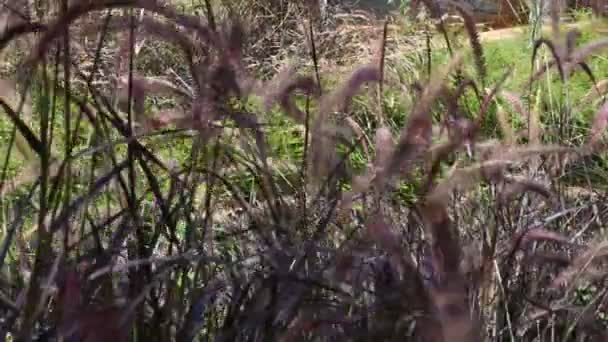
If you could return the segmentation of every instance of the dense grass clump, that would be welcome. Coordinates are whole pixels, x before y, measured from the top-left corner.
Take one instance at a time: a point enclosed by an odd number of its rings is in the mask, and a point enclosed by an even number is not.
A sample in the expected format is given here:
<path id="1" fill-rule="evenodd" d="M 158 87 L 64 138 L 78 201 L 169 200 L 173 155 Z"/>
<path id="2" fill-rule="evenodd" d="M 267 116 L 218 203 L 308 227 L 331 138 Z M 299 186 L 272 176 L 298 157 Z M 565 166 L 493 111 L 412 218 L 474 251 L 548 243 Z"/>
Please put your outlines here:
<path id="1" fill-rule="evenodd" d="M 564 29 L 555 15 L 551 34 L 533 38 L 530 45 L 517 48 L 518 40 L 485 44 L 468 9 L 457 1 L 449 3 L 463 20 L 468 45 L 462 43 L 440 18 L 431 19 L 446 49 L 434 49 L 428 26 L 420 36 L 429 36 L 415 75 L 407 75 L 386 56 L 392 32 L 387 23 L 377 38 L 377 51 L 342 80 L 321 68 L 314 2 L 302 7 L 309 65 L 289 64 L 269 78 L 260 78 L 249 66 L 252 37 L 235 6 L 218 15 L 218 4 L 204 1 L 197 16 L 161 0 L 64 0 L 10 9 L 23 15 L 0 34 L 0 51 L 21 43 L 29 47 L 12 74 L 0 83 L 2 153 L 0 276 L 0 333 L 3 340 L 152 341 L 483 341 L 600 341 L 606 339 L 606 213 L 605 132 L 608 125 L 605 56 L 608 40 Z M 515 66 L 495 56 L 514 49 L 521 55 Z M 167 63 L 165 55 L 181 64 L 159 76 Z M 168 46 L 172 49 L 154 54 L 149 46 Z M 432 13 L 431 1 L 422 1 Z"/>

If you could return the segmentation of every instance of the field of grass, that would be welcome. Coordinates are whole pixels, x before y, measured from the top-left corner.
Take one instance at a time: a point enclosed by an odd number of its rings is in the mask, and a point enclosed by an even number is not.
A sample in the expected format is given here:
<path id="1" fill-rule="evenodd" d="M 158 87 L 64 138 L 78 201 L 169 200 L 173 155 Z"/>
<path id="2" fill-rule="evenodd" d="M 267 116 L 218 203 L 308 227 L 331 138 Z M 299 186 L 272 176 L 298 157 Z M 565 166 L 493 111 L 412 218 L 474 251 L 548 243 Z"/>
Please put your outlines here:
<path id="1" fill-rule="evenodd" d="M 307 22 L 311 10 L 280 0 L 273 0 L 272 5 L 202 1 L 198 6 L 149 0 L 119 2 L 108 1 L 38 2 L 35 17 L 15 23 L 1 34 L 4 51 L 14 52 L 12 73 L 0 84 L 2 181 L 0 204 L 0 339 L 11 341 L 55 340 L 102 341 L 402 341 L 597 341 L 607 338 L 606 237 L 608 175 L 605 152 L 608 70 L 606 20 L 579 14 L 579 33 L 562 24 L 563 37 L 555 39 L 549 29 L 534 37 L 529 27 L 497 40 L 482 32 L 479 47 L 465 12 L 465 28 L 449 28 L 450 53 L 444 37 L 430 19 L 417 24 L 399 17 L 372 43 L 364 32 L 359 45 L 376 44 L 381 52 L 360 58 L 360 64 L 334 69 L 321 48 L 330 34 Z M 275 73 L 275 54 L 307 62 Z M 240 22 L 246 14 L 258 23 L 268 19 L 268 26 L 250 34 Z M 398 34 L 412 34 L 411 46 L 398 55 Z M 23 52 L 11 45 L 27 36 L 35 38 Z M 428 47 L 421 27 L 433 30 Z"/>

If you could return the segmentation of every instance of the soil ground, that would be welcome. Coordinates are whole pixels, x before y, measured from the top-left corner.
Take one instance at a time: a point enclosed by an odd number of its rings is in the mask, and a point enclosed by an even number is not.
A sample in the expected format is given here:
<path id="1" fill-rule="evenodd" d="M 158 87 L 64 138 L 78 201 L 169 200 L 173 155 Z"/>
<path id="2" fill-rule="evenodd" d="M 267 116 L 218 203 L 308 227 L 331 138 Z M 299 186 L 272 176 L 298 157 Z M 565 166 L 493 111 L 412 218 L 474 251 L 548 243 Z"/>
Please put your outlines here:
<path id="1" fill-rule="evenodd" d="M 481 40 L 486 42 L 499 40 L 515 38 L 522 34 L 524 34 L 529 26 L 518 26 L 509 28 L 492 30 L 480 33 Z M 562 29 L 564 31 L 572 29 L 577 29 L 582 30 L 587 28 L 592 25 L 594 26 L 594 30 L 596 30 L 608 33 L 608 23 L 604 20 L 591 20 L 585 21 L 565 24 Z M 543 26 L 543 33 L 548 33 L 550 30 L 550 26 Z"/>

